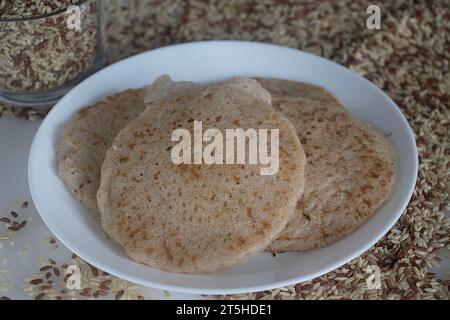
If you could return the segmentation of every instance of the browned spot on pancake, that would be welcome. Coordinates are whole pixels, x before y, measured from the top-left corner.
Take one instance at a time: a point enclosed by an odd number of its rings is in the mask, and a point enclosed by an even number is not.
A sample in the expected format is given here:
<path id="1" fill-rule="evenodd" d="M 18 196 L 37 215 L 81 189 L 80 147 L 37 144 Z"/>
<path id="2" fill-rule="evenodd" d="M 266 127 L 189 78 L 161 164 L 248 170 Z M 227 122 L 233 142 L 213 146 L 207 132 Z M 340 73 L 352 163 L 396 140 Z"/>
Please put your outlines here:
<path id="1" fill-rule="evenodd" d="M 265 233 L 264 229 L 261 228 L 256 230 L 256 235 L 263 237 L 265 234 Z"/>
<path id="2" fill-rule="evenodd" d="M 192 166 L 191 167 L 190 165 L 188 170 L 195 179 L 199 179 L 200 177 L 196 168 Z"/>
<path id="3" fill-rule="evenodd" d="M 358 208 L 355 209 L 356 213 L 356 216 L 359 218 L 361 218 L 365 216 L 363 212 Z"/>
<path id="4" fill-rule="evenodd" d="M 284 147 L 281 146 L 279 150 L 280 150 L 280 154 L 286 156 L 290 155 L 289 154 L 284 148 Z"/>
<path id="5" fill-rule="evenodd" d="M 254 221 L 253 210 L 253 208 L 248 207 L 246 211 L 248 217 L 253 221 Z"/>
<path id="6" fill-rule="evenodd" d="M 168 242 L 164 241 L 164 252 L 166 256 L 169 261 L 173 261 L 173 255 L 171 253 L 170 249 L 167 245 L 167 243 Z"/>
<path id="7" fill-rule="evenodd" d="M 262 222 L 262 226 L 267 229 L 269 229 L 271 226 L 272 225 L 271 222 L 266 220 L 267 221 L 264 221 Z"/>
<path id="8" fill-rule="evenodd" d="M 128 233 L 128 237 L 133 239 L 134 238 L 135 238 L 137 234 L 136 230 L 134 230 L 130 227 L 127 228 Z"/>
<path id="9" fill-rule="evenodd" d="M 361 189 L 362 192 L 365 193 L 369 192 L 373 190 L 373 186 L 369 185 L 364 185 Z"/>
<path id="10" fill-rule="evenodd" d="M 144 160 L 146 155 L 147 155 L 147 152 L 145 151 L 140 151 L 139 154 L 139 160 L 143 161 Z"/>
<path id="11" fill-rule="evenodd" d="M 380 174 L 374 170 L 371 170 L 370 173 L 371 177 L 375 178 L 379 178 L 380 176 Z"/>
<path id="12" fill-rule="evenodd" d="M 187 165 L 183 164 L 177 166 L 179 170 L 183 173 L 189 173 L 191 178 L 197 179 L 201 177 L 200 176 L 197 171 L 196 167 L 193 165 Z M 189 180 L 191 179 L 186 179 Z M 187 176 L 186 178 L 188 178 Z"/>
<path id="13" fill-rule="evenodd" d="M 124 163 L 128 161 L 129 161 L 129 157 L 127 156 L 121 156 L 123 157 L 119 157 L 119 160 L 118 158 L 119 163 Z"/>
<path id="14" fill-rule="evenodd" d="M 118 208 L 123 208 L 128 206 L 129 204 L 129 202 L 127 201 L 119 200 L 118 205 L 117 203 Z"/>

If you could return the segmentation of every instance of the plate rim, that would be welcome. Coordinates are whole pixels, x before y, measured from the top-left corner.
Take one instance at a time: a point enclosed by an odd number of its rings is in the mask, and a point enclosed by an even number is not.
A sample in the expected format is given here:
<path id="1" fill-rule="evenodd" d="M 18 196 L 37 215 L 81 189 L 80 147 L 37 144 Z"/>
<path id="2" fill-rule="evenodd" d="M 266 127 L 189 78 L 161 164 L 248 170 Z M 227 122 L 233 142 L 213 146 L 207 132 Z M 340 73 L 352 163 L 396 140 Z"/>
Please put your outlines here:
<path id="1" fill-rule="evenodd" d="M 182 293 L 217 295 L 245 293 L 264 291 L 291 285 L 315 278 L 338 268 L 363 254 L 384 237 L 400 218 L 409 203 L 414 192 L 417 179 L 419 162 L 417 145 L 412 128 L 399 107 L 385 92 L 367 79 L 352 70 L 325 58 L 297 49 L 274 44 L 248 41 L 226 40 L 212 40 L 210 41 L 199 41 L 166 46 L 146 51 L 126 58 L 116 62 L 91 75 L 69 91 L 51 110 L 41 124 L 35 135 L 29 152 L 27 173 L 30 192 L 35 206 L 40 216 L 48 228 L 59 240 L 63 245 L 89 263 L 117 277 L 145 286 L 162 290 L 169 290 Z M 101 73 L 106 73 L 112 68 L 117 68 L 118 65 L 145 55 L 151 55 L 166 50 L 177 49 L 190 46 L 219 45 L 232 45 L 261 47 L 261 49 L 268 48 L 274 48 L 280 50 L 285 50 L 308 56 L 314 59 L 333 64 L 337 67 L 351 73 L 365 83 L 379 94 L 391 104 L 399 115 L 403 124 L 409 129 L 408 141 L 414 153 L 411 185 L 407 196 L 403 201 L 401 208 L 389 223 L 385 224 L 384 228 L 378 231 L 376 236 L 371 239 L 348 255 L 340 258 L 332 264 L 308 275 L 308 277 L 302 276 L 261 285 L 245 286 L 229 289 L 218 289 L 204 288 L 166 284 L 162 282 L 152 281 L 136 277 L 130 274 L 117 271 L 114 267 L 97 262 L 95 258 L 88 255 L 80 254 L 71 248 L 78 247 L 54 230 L 54 226 L 41 212 L 42 207 L 34 191 L 34 182 L 32 178 L 32 161 L 39 153 L 37 149 L 37 141 L 46 123 L 57 110 L 63 106 L 66 100 L 77 87 L 88 81 L 94 76 Z"/>

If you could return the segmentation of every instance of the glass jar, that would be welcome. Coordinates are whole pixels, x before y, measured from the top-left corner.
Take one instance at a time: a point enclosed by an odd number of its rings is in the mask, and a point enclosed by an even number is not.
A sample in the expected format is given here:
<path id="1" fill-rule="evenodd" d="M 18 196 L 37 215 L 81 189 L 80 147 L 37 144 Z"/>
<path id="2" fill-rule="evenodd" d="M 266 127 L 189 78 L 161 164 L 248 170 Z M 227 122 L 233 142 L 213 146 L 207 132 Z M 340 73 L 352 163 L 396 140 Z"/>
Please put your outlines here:
<path id="1" fill-rule="evenodd" d="M 53 104 L 75 85 L 88 76 L 103 67 L 105 60 L 105 2 L 101 0 L 82 0 L 64 8 L 59 8 L 44 15 L 36 16 L 9 17 L 3 18 L 0 10 L 0 100 L 15 106 L 48 106 Z M 43 8 L 48 12 L 51 8 Z"/>

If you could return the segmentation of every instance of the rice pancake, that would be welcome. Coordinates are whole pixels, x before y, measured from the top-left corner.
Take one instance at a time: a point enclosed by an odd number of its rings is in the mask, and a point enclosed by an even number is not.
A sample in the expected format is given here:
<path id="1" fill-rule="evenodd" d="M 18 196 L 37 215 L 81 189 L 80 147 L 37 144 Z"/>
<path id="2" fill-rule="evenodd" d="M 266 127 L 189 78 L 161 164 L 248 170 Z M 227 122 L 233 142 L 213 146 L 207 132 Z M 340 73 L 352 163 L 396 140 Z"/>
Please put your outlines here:
<path id="1" fill-rule="evenodd" d="M 350 234 L 366 222 L 389 197 L 395 178 L 396 158 L 391 144 L 388 139 L 369 127 L 346 111 L 344 107 L 335 101 L 310 95 L 303 99 L 293 96 L 272 94 L 273 106 L 292 122 L 300 139 L 307 158 L 306 173 L 306 181 L 303 195 L 297 203 L 295 211 L 286 228 L 281 234 L 267 249 L 272 252 L 304 251 L 329 245 Z M 287 90 L 280 93 L 286 94 Z"/>
<path id="2" fill-rule="evenodd" d="M 107 234 L 124 248 L 126 252 L 133 260 L 161 270 L 184 273 L 200 273 L 213 272 L 234 266 L 247 258 L 264 250 L 285 227 L 303 190 L 305 157 L 293 125 L 271 107 L 269 93 L 254 80 L 238 78 L 226 83 L 214 85 L 163 101 L 158 104 L 161 111 L 157 117 L 154 112 L 145 111 L 137 118 L 129 123 L 117 136 L 108 152 L 102 167 L 101 184 L 97 196 L 102 225 Z M 227 129 L 280 129 L 279 170 L 276 175 L 264 176 L 260 174 L 261 164 L 231 164 L 223 165 L 187 164 L 175 165 L 171 160 L 171 151 L 177 143 L 171 141 L 171 134 L 175 129 L 184 128 L 193 135 L 193 121 L 203 121 L 203 129 L 215 128 L 223 132 Z"/>
<path id="3" fill-rule="evenodd" d="M 173 94 L 184 92 L 194 87 L 194 83 L 184 82 L 172 82 L 169 76 L 162 76 L 151 85 L 138 89 L 131 89 L 112 95 L 101 101 L 81 110 L 71 122 L 66 125 L 63 135 L 56 147 L 59 175 L 73 196 L 94 213 L 99 214 L 96 198 L 97 189 L 100 183 L 100 171 L 107 149 L 119 131 L 130 121 L 142 113 L 148 104 L 165 98 Z"/>

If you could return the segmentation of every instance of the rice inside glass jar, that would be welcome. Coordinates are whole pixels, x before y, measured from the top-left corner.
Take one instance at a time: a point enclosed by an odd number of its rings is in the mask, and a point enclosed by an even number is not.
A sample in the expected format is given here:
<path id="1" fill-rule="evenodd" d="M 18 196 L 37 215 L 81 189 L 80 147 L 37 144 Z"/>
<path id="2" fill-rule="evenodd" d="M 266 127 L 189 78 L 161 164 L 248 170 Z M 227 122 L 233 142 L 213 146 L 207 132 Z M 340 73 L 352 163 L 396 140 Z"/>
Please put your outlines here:
<path id="1" fill-rule="evenodd" d="M 105 43 L 105 15 L 104 0 L 0 0 L 0 99 L 13 105 L 28 106 L 50 105 L 54 103 L 71 88 L 86 77 L 99 69 L 104 65 Z"/>

